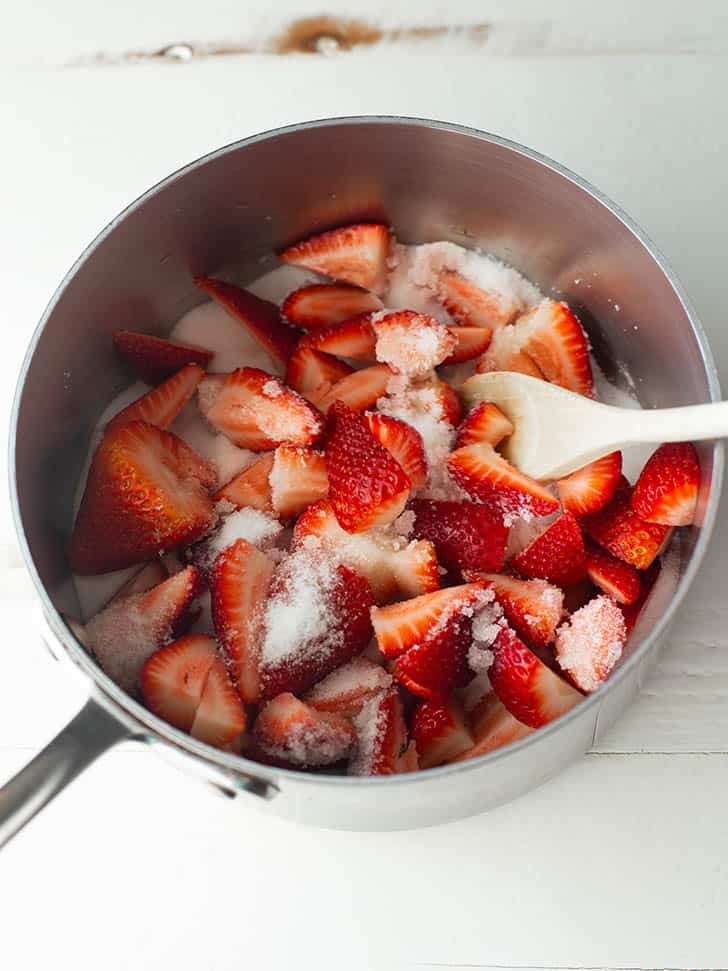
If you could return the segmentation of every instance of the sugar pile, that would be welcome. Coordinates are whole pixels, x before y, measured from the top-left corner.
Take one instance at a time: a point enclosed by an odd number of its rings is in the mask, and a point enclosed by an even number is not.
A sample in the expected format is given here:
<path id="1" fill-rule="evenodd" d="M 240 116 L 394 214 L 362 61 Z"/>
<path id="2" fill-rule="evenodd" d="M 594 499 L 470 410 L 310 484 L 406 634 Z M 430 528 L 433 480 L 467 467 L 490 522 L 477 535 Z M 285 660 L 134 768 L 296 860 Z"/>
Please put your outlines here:
<path id="1" fill-rule="evenodd" d="M 273 545 L 283 531 L 283 526 L 278 520 L 252 507 L 243 507 L 224 516 L 219 529 L 208 539 L 197 545 L 195 560 L 203 569 L 210 569 L 217 556 L 226 548 L 239 539 L 243 539 L 262 550 L 266 550 Z"/>
<path id="2" fill-rule="evenodd" d="M 626 629 L 623 613 L 609 596 L 598 596 L 572 614 L 570 620 L 559 628 L 556 639 L 556 653 L 560 666 L 571 675 L 578 687 L 587 692 L 595 691 L 605 679 L 621 656 L 626 637 Z"/>
<path id="3" fill-rule="evenodd" d="M 227 373 L 244 366 L 255 367 L 277 375 L 283 373 L 280 364 L 249 334 L 241 323 L 233 318 L 216 302 L 205 302 L 190 310 L 179 320 L 170 333 L 170 339 L 201 346 L 212 351 L 213 355 L 208 368 L 211 373 Z"/>
<path id="4" fill-rule="evenodd" d="M 500 631 L 507 625 L 503 615 L 503 609 L 495 598 L 492 590 L 488 590 L 491 599 L 485 602 L 473 615 L 472 624 L 472 639 L 468 653 L 468 665 L 471 671 L 478 675 L 487 673 L 493 661 L 493 654 L 492 647 Z"/>

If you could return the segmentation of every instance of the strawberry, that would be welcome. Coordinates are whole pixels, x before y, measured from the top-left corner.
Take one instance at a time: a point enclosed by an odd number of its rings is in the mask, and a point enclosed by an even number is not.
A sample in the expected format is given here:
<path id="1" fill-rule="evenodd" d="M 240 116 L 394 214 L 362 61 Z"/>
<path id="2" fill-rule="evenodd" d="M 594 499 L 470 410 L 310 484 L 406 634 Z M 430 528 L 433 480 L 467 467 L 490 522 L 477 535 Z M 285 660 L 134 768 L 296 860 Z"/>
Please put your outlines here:
<path id="1" fill-rule="evenodd" d="M 451 316 L 461 324 L 474 327 L 500 327 L 511 322 L 518 312 L 522 312 L 523 306 L 518 298 L 492 290 L 483 290 L 455 271 L 446 271 L 441 273 L 438 280 L 437 297 Z"/>
<path id="2" fill-rule="evenodd" d="M 578 517 L 594 512 L 604 507 L 614 494 L 621 476 L 622 460 L 621 452 L 617 451 L 596 460 L 557 482 L 557 488 L 563 508 Z"/>
<path id="3" fill-rule="evenodd" d="M 289 294 L 282 306 L 283 315 L 293 324 L 308 329 L 316 329 L 339 323 L 357 315 L 377 311 L 382 308 L 382 302 L 376 295 L 359 287 L 343 284 L 312 284 L 301 288 Z"/>
<path id="4" fill-rule="evenodd" d="M 523 329 L 515 325 L 495 330 L 490 346 L 478 362 L 476 370 L 480 373 L 495 371 L 508 371 L 522 373 L 543 380 L 545 376 L 534 360 L 523 348 L 525 337 Z"/>
<path id="5" fill-rule="evenodd" d="M 641 590 L 639 598 L 632 604 L 621 606 L 622 612 L 625 622 L 627 634 L 630 635 L 639 618 L 641 611 L 649 597 L 661 571 L 661 563 L 659 559 L 655 559 L 649 568 L 641 574 Z"/>
<path id="6" fill-rule="evenodd" d="M 93 457 L 70 543 L 70 560 L 73 571 L 82 574 L 104 573 L 147 561 L 164 551 L 184 547 L 206 533 L 216 521 L 216 514 L 206 490 L 214 483 L 216 474 L 210 465 L 175 435 L 143 422 L 131 422 L 105 434 Z"/>
<path id="7" fill-rule="evenodd" d="M 583 518 L 581 524 L 586 534 L 614 556 L 630 564 L 639 570 L 647 569 L 660 551 L 667 540 L 670 530 L 668 525 L 652 523 L 642 520 L 632 507 L 631 500 L 633 492 L 632 488 L 618 488 L 611 500 L 604 508 Z"/>
<path id="8" fill-rule="evenodd" d="M 198 364 L 191 364 L 186 366 L 153 389 L 133 402 L 114 417 L 106 427 L 106 432 L 133 421 L 143 421 L 166 430 L 172 423 L 193 395 L 204 375 L 204 371 Z"/>
<path id="9" fill-rule="evenodd" d="M 565 512 L 542 532 L 523 550 L 512 560 L 512 567 L 525 578 L 539 578 L 561 586 L 568 586 L 577 582 L 584 577 L 586 570 L 585 548 L 582 533 L 578 523 L 572 513 Z"/>
<path id="10" fill-rule="evenodd" d="M 308 269 L 326 276 L 370 290 L 378 291 L 383 288 L 386 278 L 386 263 L 390 246 L 391 236 L 387 226 L 373 223 L 359 223 L 335 229 L 310 237 L 299 243 L 289 247 L 279 254 L 280 261 Z"/>
<path id="11" fill-rule="evenodd" d="M 583 697 L 578 691 L 550 669 L 508 628 L 504 628 L 500 632 L 493 646 L 494 660 L 489 672 L 490 681 L 494 692 L 510 714 L 523 724 L 533 728 L 539 728 L 564 714 L 576 705 Z"/>
<path id="12" fill-rule="evenodd" d="M 196 285 L 213 299 L 231 316 L 240 322 L 254 339 L 267 351 L 284 366 L 296 348 L 300 332 L 285 323 L 276 305 L 232 284 L 210 277 L 200 277 L 195 279 Z"/>
<path id="13" fill-rule="evenodd" d="M 543 485 L 520 472 L 506 461 L 491 445 L 484 443 L 475 443 L 456 449 L 448 458 L 448 469 L 453 478 L 469 495 L 502 514 L 506 520 L 525 514 L 538 516 L 548 514 L 558 509 L 558 502 Z"/>
<path id="14" fill-rule="evenodd" d="M 370 431 L 381 445 L 394 457 L 410 480 L 412 489 L 420 489 L 427 483 L 428 467 L 423 442 L 419 432 L 409 424 L 398 419 L 384 415 L 373 413 L 364 416 Z"/>
<path id="15" fill-rule="evenodd" d="M 585 334 L 578 320 L 565 304 L 546 299 L 518 320 L 515 326 L 523 336 L 522 350 L 534 361 L 547 380 L 574 392 L 590 397 L 594 396 L 594 387 L 589 356 L 589 345 Z"/>
<path id="16" fill-rule="evenodd" d="M 208 422 L 225 435 L 238 447 L 259 451 L 275 448 L 278 444 L 311 445 L 323 431 L 323 417 L 311 404 L 295 392 L 286 387 L 281 380 L 257 368 L 242 368 L 230 373 L 216 394 L 214 386 L 211 394 L 208 377 L 200 385 L 200 406 Z"/>
<path id="17" fill-rule="evenodd" d="M 450 333 L 457 341 L 455 348 L 443 363 L 449 365 L 472 360 L 481 356 L 487 349 L 491 341 L 493 332 L 490 327 L 454 326 L 449 328 Z"/>
<path id="18" fill-rule="evenodd" d="M 161 558 L 155 558 L 143 567 L 125 582 L 121 588 L 110 598 L 109 603 L 134 594 L 145 592 L 158 585 L 171 575 Z"/>
<path id="19" fill-rule="evenodd" d="M 495 404 L 487 402 L 481 402 L 469 412 L 459 429 L 455 444 L 457 449 L 468 445 L 482 443 L 491 445 L 495 448 L 503 439 L 513 433 L 514 427 L 510 421 Z"/>
<path id="20" fill-rule="evenodd" d="M 615 557 L 595 544 L 588 541 L 586 545 L 586 563 L 589 580 L 619 603 L 625 605 L 631 605 L 639 599 L 642 583 L 639 572 L 632 566 Z"/>
<path id="21" fill-rule="evenodd" d="M 339 360 L 331 355 L 305 347 L 299 347 L 293 354 L 288 362 L 285 379 L 285 383 L 294 390 L 305 396 L 310 392 L 314 391 L 324 383 L 334 384 L 343 378 L 352 373 L 352 368 L 344 362 Z"/>
<path id="22" fill-rule="evenodd" d="M 561 668 L 568 673 L 572 681 L 584 692 L 593 692 L 603 683 L 621 656 L 626 639 L 626 627 L 622 611 L 609 596 L 600 595 L 572 614 L 568 622 L 559 627 L 556 638 L 556 658 Z"/>
<path id="23" fill-rule="evenodd" d="M 443 324 L 433 317 L 410 310 L 402 310 L 389 313 L 372 315 L 372 325 L 376 338 L 376 360 L 390 365 L 394 370 L 411 378 L 422 378 L 454 353 L 458 345 L 457 337 Z"/>
<path id="24" fill-rule="evenodd" d="M 691 443 L 668 443 L 659 447 L 648 460 L 639 476 L 632 495 L 632 506 L 637 515 L 648 522 L 674 526 L 690 525 L 694 522 L 701 476 L 696 450 Z"/>
<path id="25" fill-rule="evenodd" d="M 302 513 L 310 504 L 326 497 L 328 493 L 328 482 L 324 455 L 312 449 L 288 445 L 281 445 L 275 450 L 273 463 L 269 478 L 273 509 L 280 518 L 289 519 Z"/>
<path id="26" fill-rule="evenodd" d="M 363 656 L 357 657 L 337 669 L 316 684 L 305 694 L 303 700 L 308 704 L 320 711 L 327 711 L 350 717 L 358 713 L 364 705 L 389 688 L 392 683 L 392 677 L 379 665 Z"/>
<path id="27" fill-rule="evenodd" d="M 563 614 L 564 594 L 558 587 L 552 585 L 541 579 L 523 580 L 513 577 L 470 570 L 464 574 L 468 582 L 483 582 L 492 588 L 508 622 L 519 636 L 536 647 L 543 648 L 553 641 L 557 627 Z"/>
<path id="28" fill-rule="evenodd" d="M 260 638 L 264 607 L 273 575 L 274 563 L 244 539 L 239 539 L 224 549 L 216 559 L 211 572 L 210 583 L 213 620 L 216 634 L 234 682 L 243 701 L 253 703 L 260 699 Z"/>
<path id="29" fill-rule="evenodd" d="M 319 711 L 299 700 L 289 692 L 284 692 L 267 702 L 260 710 L 253 729 L 256 741 L 266 753 L 289 764 L 303 768 L 329 765 L 343 760 L 351 753 L 356 741 L 355 731 L 350 721 L 339 714 Z"/>
<path id="30" fill-rule="evenodd" d="M 249 506 L 267 512 L 272 510 L 272 495 L 270 481 L 270 474 L 273 467 L 274 453 L 267 453 L 260 456 L 251 464 L 216 492 L 214 497 L 216 501 L 226 500 L 238 508 Z"/>
<path id="31" fill-rule="evenodd" d="M 459 424 L 462 414 L 462 408 L 459 397 L 452 387 L 444 381 L 433 381 L 428 385 L 434 391 L 436 399 L 442 410 L 444 419 L 455 428 Z"/>
<path id="32" fill-rule="evenodd" d="M 360 776 L 390 775 L 417 769 L 415 753 L 407 744 L 407 732 L 400 695 L 396 688 L 392 688 L 376 696 L 363 707 L 353 720 L 357 735 L 357 743 L 355 753 L 349 767 L 349 774 Z"/>
<path id="33" fill-rule="evenodd" d="M 481 504 L 466 502 L 414 499 L 410 507 L 415 514 L 414 532 L 418 538 L 430 540 L 434 544 L 440 564 L 448 570 L 475 569 L 498 571 L 503 567 L 508 531 L 500 517 Z"/>
<path id="34" fill-rule="evenodd" d="M 470 716 L 471 729 L 474 739 L 473 746 L 456 757 L 453 761 L 461 761 L 483 755 L 518 740 L 534 731 L 513 717 L 503 705 L 494 692 L 488 691 L 480 700 Z"/>
<path id="35" fill-rule="evenodd" d="M 114 344 L 119 354 L 141 380 L 150 385 L 155 385 L 167 379 L 188 364 L 196 364 L 204 370 L 213 356 L 212 352 L 204 348 L 173 341 L 147 334 L 124 330 L 114 332 L 112 336 Z"/>
<path id="36" fill-rule="evenodd" d="M 472 642 L 472 607 L 462 607 L 458 610 L 443 613 L 440 623 L 434 626 L 423 641 L 411 647 L 397 659 L 392 669 L 392 677 L 417 697 L 427 700 L 440 700 L 447 696 L 452 689 L 462 682 L 467 672 L 469 648 Z"/>
<path id="37" fill-rule="evenodd" d="M 462 708 L 452 699 L 445 701 L 421 701 L 416 705 L 412 719 L 411 730 L 418 754 L 420 768 L 426 769 L 452 761 L 473 746 L 473 739 L 466 724 Z"/>
<path id="38" fill-rule="evenodd" d="M 333 355 L 366 362 L 373 362 L 377 359 L 375 355 L 376 337 L 371 321 L 373 314 L 363 313 L 337 324 L 311 331 L 302 337 L 298 345 L 300 349 L 307 348 Z"/>
<path id="39" fill-rule="evenodd" d="M 338 400 L 332 407 L 328 416 L 325 457 L 329 483 L 329 498 L 339 523 L 347 532 L 358 533 L 377 525 L 382 525 L 392 521 L 402 512 L 410 493 L 410 481 L 401 466 L 377 440 L 369 429 L 366 420 Z"/>
<path id="40" fill-rule="evenodd" d="M 355 372 L 346 376 L 330 386 L 323 386 L 315 398 L 311 396 L 320 411 L 326 414 L 335 401 L 340 401 L 354 411 L 362 411 L 373 406 L 377 400 L 386 393 L 387 385 L 393 376 L 393 372 L 387 365 L 379 364 Z"/>

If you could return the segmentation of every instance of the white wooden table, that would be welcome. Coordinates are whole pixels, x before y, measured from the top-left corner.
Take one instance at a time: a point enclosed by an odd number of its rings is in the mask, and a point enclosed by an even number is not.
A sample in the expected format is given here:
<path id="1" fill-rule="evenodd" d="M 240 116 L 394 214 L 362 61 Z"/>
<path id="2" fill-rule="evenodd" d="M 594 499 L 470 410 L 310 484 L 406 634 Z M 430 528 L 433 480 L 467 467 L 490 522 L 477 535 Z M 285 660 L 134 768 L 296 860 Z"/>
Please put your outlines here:
<path id="1" fill-rule="evenodd" d="M 727 968 L 728 830 L 728 606 L 725 593 L 728 529 L 724 521 L 672 634 L 656 675 L 605 743 L 557 780 L 502 810 L 460 823 L 412 833 L 357 835 L 299 828 L 218 799 L 143 750 L 119 750 L 98 763 L 3 853 L 0 862 L 0 964 L 9 971 L 41 968 L 230 971 L 241 968 Z M 416 115 L 462 122 L 515 138 L 561 161 L 594 182 L 635 217 L 664 250 L 696 303 L 724 373 L 728 372 L 728 329 L 726 325 L 728 9 L 720 0 L 588 3 L 536 0 L 400 3 L 397 8 L 363 6 L 366 22 L 385 26 L 383 42 L 337 52 L 325 41 L 317 54 L 274 53 L 292 44 L 284 29 L 297 16 L 321 12 L 319 0 L 245 4 L 231 0 L 136 0 L 110 5 L 81 0 L 32 0 L 4 6 L 0 39 L 0 290 L 4 306 L 0 360 L 0 434 L 5 438 L 14 382 L 31 331 L 55 285 L 80 250 L 121 207 L 172 169 L 217 146 L 262 129 L 314 117 L 364 112 Z M 3 643 L 0 682 L 0 780 L 19 767 L 80 704 L 84 689 L 72 672 L 50 660 L 34 630 L 34 603 L 4 498 L 0 504 L 0 591 Z M 329 6 L 355 17 L 359 7 L 350 0 Z M 440 26 L 477 25 L 445 33 Z"/>

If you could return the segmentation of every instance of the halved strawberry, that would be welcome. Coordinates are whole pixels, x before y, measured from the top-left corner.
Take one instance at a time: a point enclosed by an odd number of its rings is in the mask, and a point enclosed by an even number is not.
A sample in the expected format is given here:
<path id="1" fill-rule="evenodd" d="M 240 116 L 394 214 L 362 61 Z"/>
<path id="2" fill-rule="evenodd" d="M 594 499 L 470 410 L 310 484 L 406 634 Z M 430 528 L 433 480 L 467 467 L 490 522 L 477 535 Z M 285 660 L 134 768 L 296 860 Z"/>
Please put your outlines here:
<path id="1" fill-rule="evenodd" d="M 453 478 L 469 495 L 503 514 L 506 519 L 523 515 L 546 515 L 558 509 L 558 502 L 545 486 L 522 473 L 509 463 L 488 443 L 475 443 L 456 449 L 448 458 L 448 469 Z"/>
<path id="2" fill-rule="evenodd" d="M 208 387 L 210 379 L 206 378 L 201 384 L 199 399 L 201 409 L 207 421 L 239 447 L 259 451 L 274 448 L 279 444 L 311 445 L 323 431 L 323 417 L 308 401 L 290 389 L 279 379 L 257 368 L 242 368 L 230 373 L 218 391 L 214 386 L 212 395 Z"/>
<path id="3" fill-rule="evenodd" d="M 379 364 L 349 374 L 332 385 L 323 385 L 317 395 L 308 394 L 321 412 L 326 414 L 335 401 L 340 401 L 354 411 L 359 412 L 371 407 L 386 393 L 387 386 L 394 373 L 387 365 Z"/>
<path id="4" fill-rule="evenodd" d="M 410 480 L 412 489 L 420 489 L 426 484 L 428 473 L 427 461 L 421 436 L 412 426 L 398 419 L 377 413 L 365 415 L 368 428 L 380 444 L 395 458 Z"/>
<path id="5" fill-rule="evenodd" d="M 457 343 L 451 354 L 444 360 L 444 364 L 449 365 L 472 360 L 481 356 L 487 349 L 491 341 L 493 333 L 492 328 L 488 327 L 458 326 L 449 327 L 450 334 L 456 338 Z"/>
<path id="6" fill-rule="evenodd" d="M 349 774 L 371 776 L 396 774 L 417 769 L 407 742 L 407 732 L 400 695 L 394 687 L 370 700 L 353 719 L 357 735 L 357 743 L 355 753 L 349 767 Z"/>
<path id="7" fill-rule="evenodd" d="M 216 492 L 214 497 L 216 501 L 225 500 L 240 508 L 248 506 L 267 512 L 272 510 L 272 495 L 270 481 L 270 474 L 273 467 L 274 453 L 270 452 L 262 455 Z"/>
<path id="8" fill-rule="evenodd" d="M 518 320 L 515 326 L 523 336 L 522 350 L 534 361 L 547 380 L 574 392 L 590 397 L 595 394 L 587 338 L 578 320 L 565 304 L 547 298 Z"/>
<path id="9" fill-rule="evenodd" d="M 460 323 L 467 326 L 500 327 L 511 322 L 514 317 L 525 308 L 519 299 L 503 292 L 481 289 L 456 271 L 445 271 L 439 275 L 436 296 L 451 316 Z"/>
<path id="10" fill-rule="evenodd" d="M 671 528 L 667 525 L 648 522 L 640 518 L 631 505 L 632 488 L 618 488 L 609 503 L 600 510 L 585 517 L 580 521 L 584 532 L 615 557 L 628 563 L 640 570 L 647 569 L 660 551 L 667 539 Z"/>
<path id="11" fill-rule="evenodd" d="M 494 660 L 489 672 L 490 681 L 495 693 L 508 711 L 523 724 L 533 728 L 538 728 L 563 715 L 576 705 L 583 697 L 579 692 L 549 668 L 508 628 L 503 628 L 499 634 L 493 646 Z"/>
<path id="12" fill-rule="evenodd" d="M 445 701 L 419 701 L 415 708 L 411 724 L 411 732 L 417 748 L 420 768 L 425 769 L 437 766 L 454 760 L 473 745 L 473 739 L 465 720 L 461 706 L 452 698 Z"/>
<path id="13" fill-rule="evenodd" d="M 512 567 L 525 578 L 539 578 L 561 586 L 568 586 L 577 582 L 583 578 L 586 572 L 586 562 L 584 542 L 579 524 L 571 512 L 565 512 L 542 532 L 523 550 L 512 560 Z"/>
<path id="14" fill-rule="evenodd" d="M 93 457 L 70 543 L 70 560 L 73 571 L 83 574 L 104 573 L 147 561 L 165 551 L 182 548 L 197 539 L 211 528 L 217 516 L 206 490 L 215 482 L 216 473 L 210 465 L 174 434 L 142 422 L 132 422 L 106 433 Z"/>
<path id="15" fill-rule="evenodd" d="M 344 362 L 339 360 L 331 355 L 306 347 L 298 347 L 289 360 L 286 372 L 285 382 L 289 387 L 303 395 L 316 390 L 324 383 L 334 384 L 351 373 L 353 369 Z"/>
<path id="16" fill-rule="evenodd" d="M 278 255 L 282 262 L 300 266 L 332 278 L 371 290 L 380 291 L 386 281 L 386 263 L 390 247 L 391 235 L 386 225 L 372 223 L 358 223 L 314 235 L 286 249 Z"/>
<path id="17" fill-rule="evenodd" d="M 241 323 L 254 339 L 279 361 L 285 365 L 295 349 L 300 335 L 299 331 L 285 323 L 276 305 L 232 284 L 210 277 L 200 277 L 195 279 L 196 285 L 224 308 L 227 313 Z"/>
<path id="18" fill-rule="evenodd" d="M 357 315 L 377 311 L 382 308 L 382 302 L 376 295 L 360 287 L 343 284 L 312 284 L 296 290 L 287 296 L 282 306 L 283 315 L 292 323 L 307 329 L 315 329 L 339 323 Z"/>
<path id="19" fill-rule="evenodd" d="M 472 642 L 472 606 L 444 613 L 439 623 L 433 627 L 423 641 L 414 645 L 397 658 L 391 673 L 395 679 L 417 697 L 428 700 L 441 700 L 465 680 L 468 667 L 468 652 Z"/>
<path id="20" fill-rule="evenodd" d="M 578 517 L 594 512 L 604 507 L 614 494 L 620 481 L 622 464 L 622 453 L 617 451 L 598 459 L 557 482 L 557 487 L 563 508 Z"/>
<path id="21" fill-rule="evenodd" d="M 204 348 L 166 339 L 145 333 L 122 330 L 112 334 L 114 344 L 120 355 L 142 381 L 151 385 L 155 385 L 170 377 L 186 365 L 197 364 L 204 370 L 213 356 L 212 352 Z"/>
<path id="22" fill-rule="evenodd" d="M 553 640 L 564 610 L 564 595 L 561 589 L 541 579 L 523 580 L 508 576 L 469 570 L 464 575 L 469 582 L 483 582 L 492 588 L 509 624 L 513 627 L 518 636 L 540 648 L 547 646 Z"/>
<path id="23" fill-rule="evenodd" d="M 392 521 L 402 512 L 409 496 L 411 483 L 401 466 L 377 440 L 369 429 L 366 420 L 338 400 L 333 405 L 328 416 L 325 454 L 329 485 L 329 498 L 340 525 L 349 532 L 358 533 L 377 525 L 382 525 Z"/>
<path id="24" fill-rule="evenodd" d="M 375 348 L 376 344 L 376 336 L 371 322 L 373 313 L 363 313 L 340 323 L 308 332 L 300 339 L 299 348 L 307 348 L 333 355 L 366 362 L 376 362 Z"/>
<path id="25" fill-rule="evenodd" d="M 263 750 L 272 757 L 302 768 L 330 765 L 346 758 L 354 748 L 356 736 L 352 723 L 337 713 L 321 712 L 299 700 L 291 692 L 284 692 L 267 702 L 260 710 L 253 729 L 256 740 Z"/>
<path id="26" fill-rule="evenodd" d="M 481 504 L 466 502 L 414 499 L 410 507 L 415 514 L 415 536 L 433 541 L 439 561 L 447 570 L 478 569 L 489 571 L 498 571 L 503 567 L 508 532 L 501 517 Z"/>
<path id="27" fill-rule="evenodd" d="M 510 421 L 495 404 L 488 402 L 481 402 L 470 411 L 459 429 L 455 444 L 457 449 L 472 444 L 483 443 L 491 445 L 495 448 L 502 440 L 513 433 L 514 427 Z"/>
<path id="28" fill-rule="evenodd" d="M 600 595 L 572 614 L 568 622 L 562 625 L 557 632 L 555 648 L 557 661 L 562 669 L 567 672 L 574 683 L 584 692 L 593 692 L 603 683 L 621 656 L 626 639 L 626 626 L 622 612 L 611 597 Z"/>
<path id="29" fill-rule="evenodd" d="M 234 682 L 243 701 L 253 703 L 259 700 L 261 692 L 260 679 L 260 654 L 261 628 L 266 600 L 273 576 L 274 564 L 267 556 L 243 539 L 239 539 L 223 550 L 216 560 L 211 571 L 210 584 L 213 620 L 216 634 Z"/>
<path id="30" fill-rule="evenodd" d="M 328 493 L 328 481 L 325 461 L 323 453 L 304 447 L 288 445 L 281 445 L 275 450 L 273 463 L 269 478 L 273 508 L 277 515 L 283 519 L 295 517 L 304 511 L 310 504 L 326 497 Z"/>
<path id="31" fill-rule="evenodd" d="M 485 754 L 518 740 L 534 731 L 511 715 L 493 691 L 488 691 L 477 704 L 470 716 L 471 731 L 474 738 L 473 746 L 455 758 L 454 761 L 462 761 Z"/>
<path id="32" fill-rule="evenodd" d="M 354 659 L 338 668 L 318 683 L 305 694 L 303 700 L 308 704 L 320 711 L 327 711 L 350 717 L 358 713 L 365 704 L 389 688 L 392 683 L 391 675 L 381 666 L 362 656 Z"/>
<path id="33" fill-rule="evenodd" d="M 198 364 L 189 364 L 162 383 L 133 402 L 116 415 L 106 426 L 106 432 L 133 421 L 143 421 L 163 429 L 168 428 L 193 395 L 205 373 Z"/>
<path id="34" fill-rule="evenodd" d="M 372 324 L 376 339 L 376 360 L 390 365 L 394 370 L 411 378 L 422 378 L 452 355 L 458 345 L 457 337 L 444 324 L 429 315 L 409 310 L 372 315 Z"/>
<path id="35" fill-rule="evenodd" d="M 631 605 L 639 599 L 642 584 L 639 572 L 631 565 L 613 556 L 608 552 L 595 544 L 588 541 L 586 545 L 586 563 L 588 576 L 593 583 L 619 603 L 625 605 Z"/>
<path id="36" fill-rule="evenodd" d="M 701 475 L 696 451 L 692 443 L 665 443 L 655 451 L 642 469 L 632 495 L 632 507 L 639 516 L 646 521 L 673 526 L 691 525 L 694 521 Z"/>

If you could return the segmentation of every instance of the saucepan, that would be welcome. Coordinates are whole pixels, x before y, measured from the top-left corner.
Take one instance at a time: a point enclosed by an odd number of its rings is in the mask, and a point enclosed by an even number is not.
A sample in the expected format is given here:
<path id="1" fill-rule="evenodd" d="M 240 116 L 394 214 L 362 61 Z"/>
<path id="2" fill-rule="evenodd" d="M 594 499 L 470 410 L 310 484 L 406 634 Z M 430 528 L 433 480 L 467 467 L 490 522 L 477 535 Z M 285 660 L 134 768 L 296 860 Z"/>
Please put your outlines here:
<path id="1" fill-rule="evenodd" d="M 561 166 L 520 145 L 492 135 L 448 123 L 389 117 L 359 117 L 309 122 L 256 135 L 220 149 L 173 174 L 129 206 L 88 247 L 60 285 L 35 332 L 22 369 L 11 419 L 11 492 L 18 538 L 45 617 L 45 638 L 55 655 L 82 670 L 90 696 L 81 711 L 37 757 L 0 791 L 0 840 L 7 840 L 93 760 L 125 739 L 143 741 L 228 796 L 307 823 L 350 829 L 412 828 L 480 812 L 541 784 L 595 744 L 635 696 L 700 565 L 715 521 L 723 464 L 722 444 L 703 443 L 699 451 L 702 473 L 699 525 L 683 533 L 667 582 L 657 584 L 638 621 L 621 664 L 606 684 L 565 716 L 516 743 L 479 758 L 410 775 L 363 778 L 297 772 L 267 766 L 205 746 L 157 718 L 111 681 L 86 652 L 62 618 L 79 613 L 65 552 L 72 522 L 72 498 L 90 434 L 100 412 L 126 380 L 112 349 L 111 332 L 124 327 L 164 334 L 183 313 L 200 301 L 194 275 L 232 271 L 242 283 L 274 264 L 273 251 L 307 234 L 361 219 L 387 220 L 405 242 L 447 239 L 472 247 L 483 246 L 574 307 L 587 328 L 597 360 L 613 381 L 632 384 L 644 408 L 675 406 L 720 399 L 719 384 L 708 343 L 679 283 L 645 234 L 601 193 Z"/>

